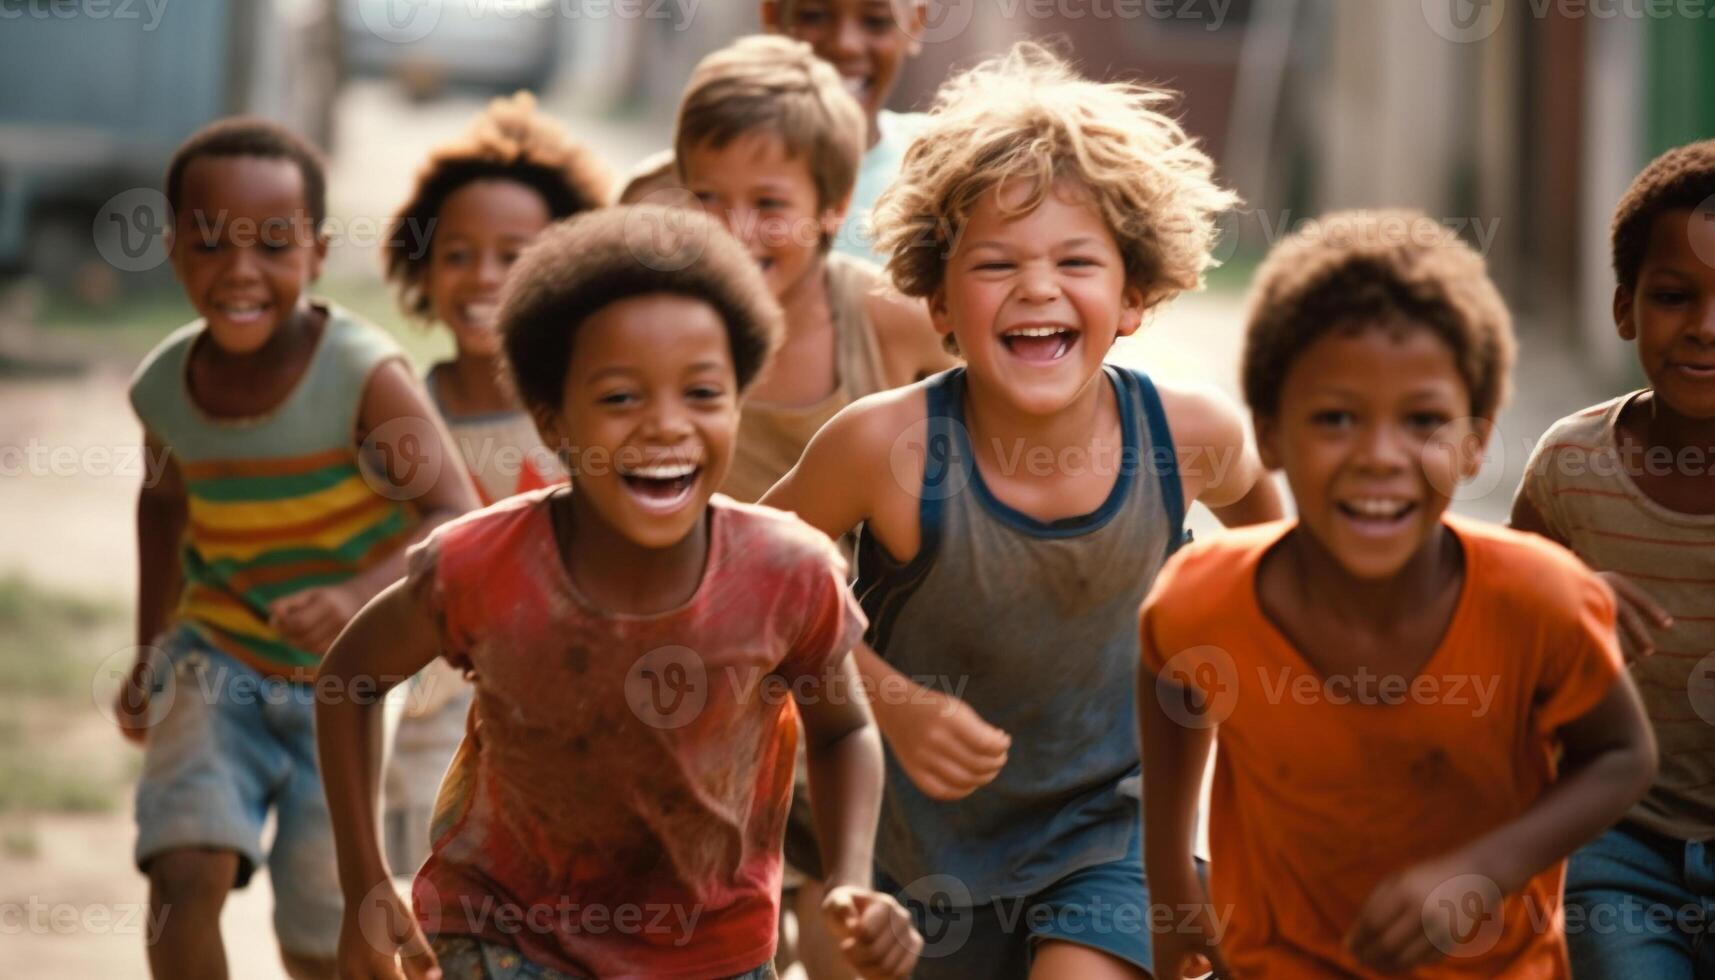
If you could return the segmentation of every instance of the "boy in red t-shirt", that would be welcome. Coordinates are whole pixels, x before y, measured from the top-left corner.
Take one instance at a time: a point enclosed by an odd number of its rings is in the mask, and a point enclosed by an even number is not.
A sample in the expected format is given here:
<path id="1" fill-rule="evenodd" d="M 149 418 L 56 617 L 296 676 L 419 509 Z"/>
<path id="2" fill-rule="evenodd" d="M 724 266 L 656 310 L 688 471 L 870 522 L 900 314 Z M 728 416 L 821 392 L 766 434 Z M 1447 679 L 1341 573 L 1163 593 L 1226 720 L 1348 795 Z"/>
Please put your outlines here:
<path id="1" fill-rule="evenodd" d="M 1559 905 L 1565 855 L 1612 824 L 1651 783 L 1656 748 L 1616 646 L 1614 599 L 1570 553 L 1537 537 L 1445 515 L 1454 489 L 1474 474 L 1504 392 L 1513 347 L 1508 314 L 1478 255 L 1430 218 L 1410 211 L 1335 215 L 1283 243 L 1258 272 L 1242 371 L 1265 463 L 1284 471 L 1297 505 L 1298 520 L 1237 530 L 1180 551 L 1163 570 L 1142 612 L 1139 708 L 1146 800 L 1145 860 L 1152 897 L 1171 914 L 1151 915 L 1157 978 L 1177 978 L 1209 959 L 1224 977 L 1367 976 L 1566 978 L 1569 972 Z M 1215 732 L 1220 737 L 1210 814 L 1211 861 L 1207 893 L 1191 858 L 1198 788 Z"/>
<path id="2" fill-rule="evenodd" d="M 921 943 L 900 904 L 868 887 L 883 772 L 880 744 L 847 655 L 864 628 L 832 542 L 788 515 L 713 495 L 732 456 L 740 397 L 778 340 L 778 315 L 754 262 L 710 218 L 658 208 L 616 208 L 580 215 L 544 233 L 515 264 L 502 299 L 500 323 L 516 384 L 545 441 L 565 459 L 573 485 L 524 493 L 441 529 L 412 555 L 409 574 L 361 611 L 325 661 L 317 725 L 348 908 L 339 952 L 343 976 L 394 976 L 396 954 L 413 974 L 439 966 L 448 976 L 530 975 L 687 978 L 770 976 L 781 882 L 781 837 L 789 803 L 800 710 L 830 891 L 822 909 L 852 966 L 867 978 L 909 975 Z M 471 728 L 441 788 L 429 857 L 412 888 L 416 922 L 389 882 L 374 828 L 375 775 L 362 762 L 372 751 L 374 690 L 415 672 L 441 652 L 477 689 Z"/>

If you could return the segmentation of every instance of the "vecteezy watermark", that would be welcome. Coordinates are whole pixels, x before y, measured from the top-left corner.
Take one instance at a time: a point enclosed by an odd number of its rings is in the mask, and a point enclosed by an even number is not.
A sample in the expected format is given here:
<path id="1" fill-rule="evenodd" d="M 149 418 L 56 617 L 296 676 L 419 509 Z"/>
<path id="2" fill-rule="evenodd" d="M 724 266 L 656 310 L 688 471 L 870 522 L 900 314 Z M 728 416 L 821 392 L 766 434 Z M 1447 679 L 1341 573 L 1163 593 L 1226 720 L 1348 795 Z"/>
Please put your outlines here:
<path id="1" fill-rule="evenodd" d="M 144 272 L 159 266 L 169 259 L 167 236 L 174 226 L 173 212 L 164 194 L 152 188 L 132 188 L 108 199 L 98 211 L 92 226 L 92 235 L 99 255 L 116 269 L 126 272 Z"/>
<path id="2" fill-rule="evenodd" d="M 170 905 L 151 910 L 147 903 L 90 903 L 50 902 L 33 895 L 23 900 L 0 902 L 0 936 L 34 935 L 38 936 L 101 935 L 130 935 L 157 936 L 170 911 Z"/>
<path id="3" fill-rule="evenodd" d="M 442 427 L 434 420 L 415 416 L 401 416 L 378 425 L 366 436 L 360 448 L 360 471 L 371 490 L 388 500 L 405 501 L 420 499 L 436 485 L 445 464 L 444 453 L 437 451 L 443 442 Z"/>
<path id="4" fill-rule="evenodd" d="M 1431 891 L 1424 901 L 1421 913 L 1425 934 L 1435 948 L 1450 958 L 1468 958 L 1482 956 L 1494 948 L 1503 933 L 1502 894 L 1496 882 L 1482 874 L 1464 874 L 1447 880 Z"/>
<path id="5" fill-rule="evenodd" d="M 1059 23 L 1087 21 L 1134 22 L 1143 21 L 1195 23 L 1207 31 L 1217 31 L 1227 23 L 1233 0 L 893 0 L 896 21 L 907 34 L 920 43 L 933 44 L 953 40 L 963 35 L 973 22 L 980 2 L 984 16 L 1007 21 L 1026 19 Z"/>
<path id="6" fill-rule="evenodd" d="M 1506 0 L 1421 0 L 1422 13 L 1430 28 L 1441 37 L 1459 43 L 1472 43 L 1487 39 L 1497 31 L 1506 11 Z"/>
<path id="7" fill-rule="evenodd" d="M 1472 717 L 1485 717 L 1493 705 L 1501 676 L 1419 674 L 1411 677 L 1401 674 L 1376 673 L 1361 664 L 1355 672 L 1322 677 L 1284 666 L 1272 671 L 1260 666 L 1256 672 L 1268 704 L 1394 706 L 1410 704 L 1422 706 L 1435 705 L 1472 708 Z"/>
<path id="8" fill-rule="evenodd" d="M 1159 704 L 1170 719 L 1183 727 L 1200 731 L 1216 727 L 1231 717 L 1240 697 L 1240 679 L 1236 662 L 1229 652 L 1218 646 L 1200 645 L 1179 652 L 1167 661 L 1157 675 L 1156 691 Z"/>
<path id="9" fill-rule="evenodd" d="M 157 28 L 165 14 L 169 0 L 0 0 L 0 21 L 25 19 L 46 20 L 61 20 L 84 19 L 103 21 L 143 21 L 142 30 L 149 33 Z"/>
<path id="10" fill-rule="evenodd" d="M 467 19 L 515 20 L 525 18 L 536 20 L 562 19 L 583 21 L 626 20 L 669 21 L 674 31 L 683 31 L 691 25 L 703 0 L 366 0 L 355 4 L 363 26 L 376 37 L 392 43 L 407 44 L 423 40 L 435 31 L 448 15 Z"/>
<path id="11" fill-rule="evenodd" d="M 670 730 L 686 726 L 698 717 L 707 703 L 710 691 L 709 677 L 703 658 L 692 649 L 675 644 L 651 650 L 632 664 L 624 683 L 626 699 L 635 716 L 651 727 Z"/>
<path id="12" fill-rule="evenodd" d="M 588 901 L 586 896 L 544 896 L 530 902 L 506 900 L 490 894 L 441 895 L 432 883 L 420 877 L 413 886 L 411 897 L 420 919 L 439 924 L 439 931 L 468 935 L 618 935 L 646 937 L 652 945 L 670 944 L 679 948 L 693 941 L 695 929 L 705 910 L 702 904 Z M 380 948 L 390 948 L 376 941 L 391 940 L 396 947 L 400 936 L 374 934 L 366 927 L 364 936 Z M 371 903 L 383 888 L 392 889 L 390 882 L 371 890 Z M 377 932 L 389 928 L 390 923 L 376 922 Z"/>

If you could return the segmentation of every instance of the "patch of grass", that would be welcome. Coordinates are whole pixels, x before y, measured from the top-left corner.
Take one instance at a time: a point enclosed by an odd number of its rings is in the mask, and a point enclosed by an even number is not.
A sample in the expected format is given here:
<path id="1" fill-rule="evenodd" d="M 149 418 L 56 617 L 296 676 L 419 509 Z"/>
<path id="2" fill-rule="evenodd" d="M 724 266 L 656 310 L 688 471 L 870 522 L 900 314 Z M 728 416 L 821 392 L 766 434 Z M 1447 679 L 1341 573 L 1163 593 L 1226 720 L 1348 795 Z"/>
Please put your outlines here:
<path id="1" fill-rule="evenodd" d="M 0 815 L 22 812 L 43 813 L 96 813 L 109 811 L 115 806 L 119 793 L 116 786 L 92 778 L 63 760 L 50 759 L 38 749 L 14 743 L 0 749 Z"/>
<path id="2" fill-rule="evenodd" d="M 9 694 L 62 700 L 88 696 L 91 666 L 108 651 L 101 640 L 102 633 L 111 634 L 123 620 L 123 612 L 117 605 L 44 589 L 15 574 L 0 579 L 0 690 Z"/>
<path id="3" fill-rule="evenodd" d="M 0 830 L 0 855 L 14 859 L 32 859 L 39 856 L 40 841 L 32 825 L 24 823 L 7 826 Z"/>

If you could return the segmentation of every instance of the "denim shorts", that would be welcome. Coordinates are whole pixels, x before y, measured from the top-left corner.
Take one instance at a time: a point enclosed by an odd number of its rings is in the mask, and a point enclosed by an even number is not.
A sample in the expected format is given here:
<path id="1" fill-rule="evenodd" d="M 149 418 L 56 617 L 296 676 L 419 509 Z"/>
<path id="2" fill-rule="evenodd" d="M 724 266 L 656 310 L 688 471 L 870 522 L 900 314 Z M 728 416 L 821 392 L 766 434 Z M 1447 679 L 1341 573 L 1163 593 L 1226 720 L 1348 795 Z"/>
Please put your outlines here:
<path id="1" fill-rule="evenodd" d="M 1687 980 L 1715 976 L 1715 941 L 1708 933 L 1715 925 L 1715 850 L 1704 842 L 1676 840 L 1624 822 L 1576 852 L 1569 859 L 1565 895 L 1566 932 L 1574 980 Z"/>
<path id="2" fill-rule="evenodd" d="M 1017 898 L 1001 898 L 973 908 L 958 907 L 932 898 L 921 904 L 879 873 L 877 888 L 892 892 L 911 913 L 925 943 L 914 977 L 918 980 L 1027 978 L 1034 949 L 1044 941 L 1063 941 L 1092 948 L 1147 971 L 1152 968 L 1149 897 L 1143 874 L 1140 827 L 1135 825 L 1127 852 L 1118 860 L 1072 872 L 1036 894 Z"/>
<path id="3" fill-rule="evenodd" d="M 255 869 L 266 861 L 275 899 L 274 924 L 281 949 L 304 957 L 329 958 L 337 953 L 342 906 L 329 813 L 317 767 L 313 687 L 265 677 L 214 647 L 194 630 L 180 625 L 165 640 L 162 648 L 173 670 L 150 697 L 156 720 L 146 734 L 142 777 L 136 793 L 137 867 L 146 873 L 152 857 L 180 848 L 212 848 L 236 852 L 240 860 L 234 888 L 247 885 Z M 276 820 L 276 834 L 265 852 L 261 836 L 271 810 Z"/>
<path id="4" fill-rule="evenodd" d="M 515 949 L 469 936 L 444 934 L 431 937 L 430 942 L 445 980 L 583 980 L 576 977 L 526 959 Z M 771 961 L 730 980 L 776 980 L 773 965 Z"/>

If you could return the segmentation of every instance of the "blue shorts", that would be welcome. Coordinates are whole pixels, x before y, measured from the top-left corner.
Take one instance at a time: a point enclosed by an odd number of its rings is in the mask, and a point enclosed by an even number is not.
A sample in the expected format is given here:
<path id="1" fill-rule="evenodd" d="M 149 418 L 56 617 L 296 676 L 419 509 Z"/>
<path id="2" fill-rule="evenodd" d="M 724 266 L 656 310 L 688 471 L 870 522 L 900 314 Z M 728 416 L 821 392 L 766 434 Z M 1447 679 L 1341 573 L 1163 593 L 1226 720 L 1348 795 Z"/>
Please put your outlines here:
<path id="1" fill-rule="evenodd" d="M 172 666 L 171 681 L 162 681 L 150 701 L 157 720 L 146 734 L 142 777 L 136 793 L 137 867 L 146 873 L 152 857 L 180 848 L 213 848 L 237 852 L 240 860 L 234 887 L 245 887 L 256 868 L 266 861 L 275 898 L 274 924 L 281 949 L 299 956 L 329 958 L 337 953 L 342 905 L 330 819 L 316 761 L 313 687 L 266 678 L 211 645 L 193 630 L 180 626 L 165 639 L 163 651 Z M 276 817 L 276 833 L 266 852 L 261 844 L 264 825 L 271 809 Z"/>
<path id="2" fill-rule="evenodd" d="M 429 938 L 444 980 L 583 980 L 527 959 L 514 949 L 469 936 L 441 934 Z M 730 980 L 775 980 L 776 975 L 771 961 Z"/>
<path id="3" fill-rule="evenodd" d="M 1095 949 L 1147 971 L 1152 968 L 1149 897 L 1143 874 L 1140 827 L 1135 827 L 1125 856 L 1118 860 L 1074 871 L 1038 893 L 1018 898 L 1001 898 L 974 908 L 956 907 L 933 895 L 925 905 L 906 895 L 900 887 L 878 874 L 878 887 L 891 892 L 910 910 L 926 943 L 914 976 L 918 980 L 1027 977 L 1035 946 L 1046 941 L 1064 941 Z"/>
<path id="4" fill-rule="evenodd" d="M 1715 975 L 1715 937 L 1708 933 L 1715 921 L 1715 848 L 1704 842 L 1674 840 L 1630 823 L 1621 823 L 1570 856 L 1565 887 L 1565 926 L 1574 980 L 1687 980 Z"/>

